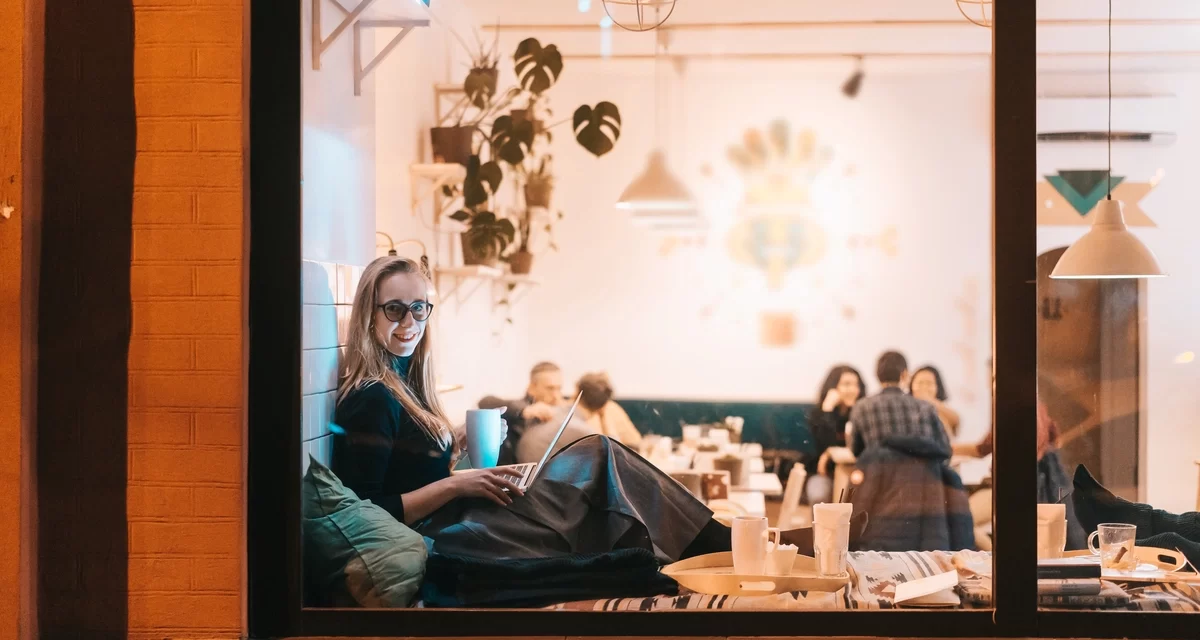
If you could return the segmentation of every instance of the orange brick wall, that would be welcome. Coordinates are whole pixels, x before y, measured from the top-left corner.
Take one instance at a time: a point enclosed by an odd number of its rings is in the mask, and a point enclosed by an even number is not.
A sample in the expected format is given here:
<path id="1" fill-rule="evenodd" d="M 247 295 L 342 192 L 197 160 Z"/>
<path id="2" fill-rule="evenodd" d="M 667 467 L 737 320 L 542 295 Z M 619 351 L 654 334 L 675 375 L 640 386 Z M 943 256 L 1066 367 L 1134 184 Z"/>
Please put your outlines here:
<path id="1" fill-rule="evenodd" d="M 134 330 L 129 355 L 129 627 L 131 637 L 238 637 L 243 629 L 243 348 L 243 0 L 135 0 L 135 90 L 138 124 L 131 279 Z"/>
<path id="2" fill-rule="evenodd" d="M 0 323 L 0 441 L 6 444 L 0 448 L 0 513 L 6 514 L 0 520 L 0 638 L 18 638 L 21 609 L 20 569 L 22 544 L 21 518 L 13 515 L 22 514 L 21 465 L 22 450 L 26 445 L 21 420 L 22 381 L 21 376 L 21 322 Z M 9 184 L 8 176 L 21 174 L 22 87 L 23 83 L 22 52 L 25 18 L 23 1 L 0 1 L 0 88 L 0 146 L 0 206 L 6 202 L 19 205 L 21 201 L 21 179 Z M 0 318 L 21 319 L 22 237 L 22 210 L 7 221 L 0 219 Z"/>

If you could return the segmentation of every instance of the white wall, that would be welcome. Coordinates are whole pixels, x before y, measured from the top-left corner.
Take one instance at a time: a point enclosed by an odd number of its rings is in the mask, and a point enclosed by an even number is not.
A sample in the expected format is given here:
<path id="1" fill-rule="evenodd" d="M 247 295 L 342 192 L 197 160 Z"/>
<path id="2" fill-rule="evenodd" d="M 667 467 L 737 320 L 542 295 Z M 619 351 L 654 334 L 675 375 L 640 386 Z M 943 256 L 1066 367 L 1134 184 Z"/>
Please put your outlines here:
<path id="1" fill-rule="evenodd" d="M 457 250 L 450 250 L 458 235 L 443 233 L 436 243 L 432 229 L 432 198 L 423 198 L 414 210 L 411 199 L 414 189 L 423 194 L 428 191 L 428 183 L 414 183 L 409 176 L 410 164 L 430 161 L 429 129 L 436 124 L 434 84 L 460 84 L 469 67 L 464 49 L 452 31 L 473 47 L 476 42 L 476 28 L 469 10 L 456 2 L 433 2 L 433 25 L 412 31 L 377 69 L 367 83 L 375 92 L 374 107 L 378 116 L 375 132 L 375 228 L 391 235 L 395 240 L 418 239 L 426 244 L 432 260 L 447 266 L 460 260 Z M 451 278 L 441 278 L 436 285 L 443 294 L 435 306 L 433 331 L 439 375 L 443 383 L 464 385 L 463 389 L 441 395 L 451 418 L 457 418 L 485 395 L 522 396 L 532 358 L 526 336 L 529 329 L 526 307 L 514 305 L 509 325 L 507 310 L 493 303 L 503 296 L 502 286 L 472 279 L 458 284 Z M 419 257 L 420 249 L 410 244 L 397 248 L 401 255 Z M 377 47 L 383 47 L 392 35 L 386 30 L 378 30 Z M 379 246 L 372 255 L 385 255 L 387 246 Z"/>
<path id="2" fill-rule="evenodd" d="M 963 438 L 979 438 L 990 424 L 990 391 L 984 379 L 990 348 L 990 198 L 989 81 L 985 64 L 958 73 L 868 72 L 858 99 L 849 101 L 839 92 L 847 70 L 784 62 L 744 66 L 692 63 L 682 84 L 675 80 L 671 105 L 671 164 L 693 191 L 713 225 L 705 245 L 661 253 L 663 238 L 631 224 L 629 215 L 612 209 L 621 190 L 643 166 L 654 139 L 651 66 L 571 61 L 552 97 L 564 117 L 574 105 L 608 99 L 620 105 L 625 129 L 615 151 L 598 160 L 577 147 L 566 128 L 554 139 L 560 181 L 555 198 L 566 216 L 556 235 L 562 251 L 538 257 L 545 284 L 531 295 L 532 343 L 536 351 L 565 365 L 569 380 L 586 370 L 607 369 L 619 394 L 629 397 L 812 401 L 829 366 L 845 361 L 859 368 L 875 391 L 874 362 L 880 351 L 897 347 L 916 366 L 930 361 L 940 367 L 950 385 L 951 403 L 964 415 Z M 794 131 L 811 127 L 820 143 L 834 146 L 833 187 L 807 214 L 826 231 L 825 256 L 815 264 L 790 271 L 784 288 L 771 292 L 762 271 L 734 261 L 727 246 L 730 229 L 742 219 L 740 179 L 724 154 L 750 127 L 763 128 L 782 117 Z M 787 310 L 799 320 L 798 341 L 790 348 L 764 348 L 758 339 L 759 314 Z M 897 255 L 849 248 L 852 235 L 876 235 L 894 226 Z M 855 309 L 853 320 L 842 316 L 845 306 Z"/>
<path id="3" fill-rule="evenodd" d="M 1146 500 L 1157 507 L 1175 511 L 1194 510 L 1197 492 L 1197 472 L 1193 461 L 1200 458 L 1200 428 L 1196 427 L 1195 416 L 1200 415 L 1200 362 L 1175 363 L 1176 356 L 1187 351 L 1200 352 L 1200 305 L 1195 294 L 1200 284 L 1200 262 L 1195 259 L 1195 240 L 1200 234 L 1200 221 L 1196 215 L 1195 177 L 1200 169 L 1200 93 L 1200 74 L 1193 72 L 1118 75 L 1114 79 L 1115 94 L 1178 95 L 1179 106 L 1178 140 L 1170 147 L 1126 144 L 1113 146 L 1113 173 L 1143 183 L 1163 169 L 1165 178 L 1140 204 L 1158 228 L 1134 227 L 1134 231 L 1154 252 L 1170 277 L 1148 281 L 1144 332 L 1146 336 L 1144 417 L 1146 428 Z M 1039 174 L 1051 173 L 1059 169 L 1103 167 L 1106 161 L 1104 145 L 1039 147 Z M 1105 95 L 1105 77 L 1097 74 L 1043 75 L 1038 81 L 1043 95 Z M 1087 229 L 1083 227 L 1040 227 L 1038 237 L 1038 253 L 1071 243 Z"/>
<path id="4" fill-rule="evenodd" d="M 346 30 L 322 56 L 320 70 L 313 70 L 310 34 L 312 15 L 311 2 L 303 2 L 302 46 L 302 258 L 309 260 L 363 266 L 373 257 L 373 213 L 375 208 L 376 114 L 373 83 L 365 84 L 362 96 L 354 97 L 352 68 L 353 52 L 352 30 Z M 340 14 L 328 3 L 322 13 L 322 28 L 327 37 L 340 20 Z M 365 30 L 366 50 L 373 46 L 373 34 Z M 255 153 L 271 153 L 267 149 Z"/>

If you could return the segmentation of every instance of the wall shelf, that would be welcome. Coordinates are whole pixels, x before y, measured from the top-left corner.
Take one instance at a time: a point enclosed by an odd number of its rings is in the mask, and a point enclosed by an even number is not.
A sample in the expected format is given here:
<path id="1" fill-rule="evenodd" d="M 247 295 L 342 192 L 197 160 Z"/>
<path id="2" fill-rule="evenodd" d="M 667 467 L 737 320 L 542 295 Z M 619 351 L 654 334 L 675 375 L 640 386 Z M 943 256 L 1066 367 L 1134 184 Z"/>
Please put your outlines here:
<path id="1" fill-rule="evenodd" d="M 420 0 L 362 0 L 352 9 L 346 7 L 341 0 L 312 0 L 312 25 L 311 29 L 313 69 L 320 70 L 322 54 L 348 29 L 352 27 L 353 37 L 353 84 L 355 96 L 360 96 L 363 81 L 399 44 L 414 28 L 430 26 L 428 6 Z M 364 65 L 362 51 L 362 29 L 391 28 L 400 30 L 381 50 Z M 342 14 L 343 18 L 327 37 L 322 37 L 322 7 L 326 1 Z"/>
<path id="2" fill-rule="evenodd" d="M 421 203 L 427 199 L 432 199 L 434 205 L 432 226 L 435 230 L 439 227 L 442 214 L 456 203 L 457 198 L 445 198 L 442 193 L 443 187 L 464 182 L 467 170 L 463 165 L 455 163 L 429 163 L 427 164 L 412 164 L 409 168 L 411 197 L 410 208 L 412 215 L 418 215 Z"/>
<path id="3" fill-rule="evenodd" d="M 456 295 L 455 300 L 460 303 L 470 297 L 485 284 L 503 285 L 505 289 L 499 298 L 493 296 L 494 305 L 502 298 L 504 293 L 513 292 L 515 296 L 508 300 L 510 305 L 516 303 L 530 287 L 540 284 L 538 280 L 528 275 L 513 275 L 500 268 L 481 265 L 468 265 L 464 266 L 435 269 L 435 276 L 438 280 L 436 286 L 443 299 L 463 292 L 464 284 L 471 287 L 462 295 Z M 441 282 L 443 278 L 453 280 L 453 285 L 444 291 Z"/>

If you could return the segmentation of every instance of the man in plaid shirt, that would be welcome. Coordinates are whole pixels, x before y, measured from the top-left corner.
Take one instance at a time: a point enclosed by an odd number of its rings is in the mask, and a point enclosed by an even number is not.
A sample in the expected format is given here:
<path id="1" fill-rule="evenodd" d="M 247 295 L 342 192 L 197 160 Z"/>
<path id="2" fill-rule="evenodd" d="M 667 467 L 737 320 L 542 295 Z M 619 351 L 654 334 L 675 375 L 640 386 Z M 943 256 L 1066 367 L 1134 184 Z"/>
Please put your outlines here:
<path id="1" fill-rule="evenodd" d="M 952 454 L 948 436 L 933 404 L 906 394 L 902 389 L 909 376 L 907 362 L 903 355 L 894 351 L 886 351 L 878 360 L 876 372 L 882 388 L 879 394 L 858 401 L 851 412 L 852 437 L 851 450 L 857 456 L 871 446 L 882 443 L 887 438 L 900 436 L 927 439 L 938 449 L 944 450 L 947 458 Z"/>

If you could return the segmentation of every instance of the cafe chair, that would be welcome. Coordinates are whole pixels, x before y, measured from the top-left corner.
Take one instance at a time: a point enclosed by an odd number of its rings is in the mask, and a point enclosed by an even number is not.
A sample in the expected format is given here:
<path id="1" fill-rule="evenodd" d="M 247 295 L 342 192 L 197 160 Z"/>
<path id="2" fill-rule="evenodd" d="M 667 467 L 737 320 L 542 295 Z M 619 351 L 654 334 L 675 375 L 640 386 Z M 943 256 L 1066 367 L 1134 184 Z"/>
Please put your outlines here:
<path id="1" fill-rule="evenodd" d="M 807 475 L 805 467 L 799 463 L 795 463 L 789 472 L 785 486 L 782 502 L 775 526 L 784 529 L 790 529 L 809 525 L 811 518 L 802 512 L 800 502 Z"/>

